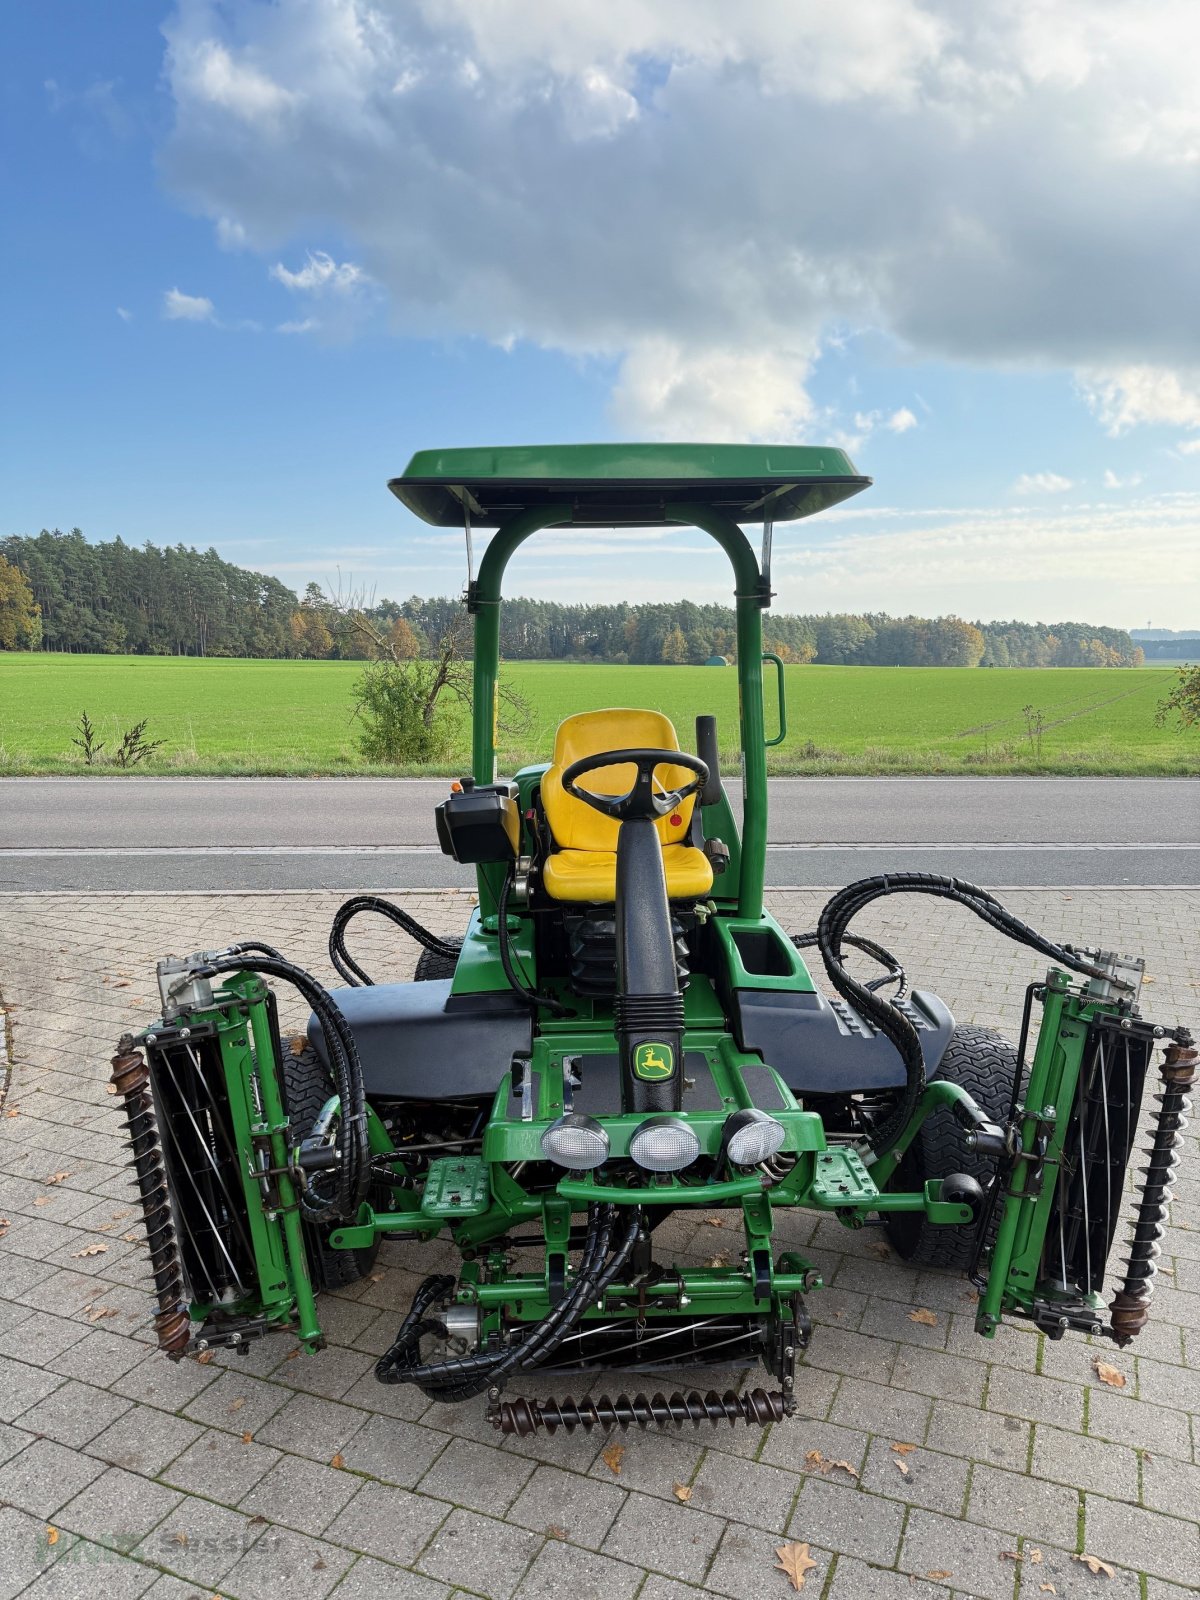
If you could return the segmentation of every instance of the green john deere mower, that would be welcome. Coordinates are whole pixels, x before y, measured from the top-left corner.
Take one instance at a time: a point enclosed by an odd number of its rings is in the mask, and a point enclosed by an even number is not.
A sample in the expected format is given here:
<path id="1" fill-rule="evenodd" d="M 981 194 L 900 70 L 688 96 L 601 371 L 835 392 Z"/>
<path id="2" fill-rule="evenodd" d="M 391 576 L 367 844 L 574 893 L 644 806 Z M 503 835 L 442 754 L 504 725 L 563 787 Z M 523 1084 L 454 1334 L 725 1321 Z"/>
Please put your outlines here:
<path id="1" fill-rule="evenodd" d="M 332 990 L 257 941 L 159 963 L 162 1018 L 119 1045 L 113 1080 L 124 1098 L 155 1279 L 157 1338 L 170 1357 L 289 1328 L 309 1350 L 322 1345 L 319 1293 L 366 1274 L 382 1240 L 451 1240 L 458 1269 L 425 1278 L 376 1374 L 446 1402 L 483 1396 L 500 1431 L 783 1419 L 794 1409 L 797 1363 L 810 1334 L 804 1299 L 822 1284 L 813 1262 L 776 1244 L 774 1221 L 788 1207 L 826 1214 L 852 1229 L 880 1219 L 902 1258 L 966 1273 L 979 1290 L 976 1329 L 989 1338 L 1005 1316 L 1027 1318 L 1055 1339 L 1071 1329 L 1127 1343 L 1147 1321 L 1160 1233 L 1197 1057 L 1189 1034 L 1142 1018 L 1138 959 L 1042 938 L 984 890 L 959 880 L 906 872 L 859 880 L 831 897 L 814 932 L 791 937 L 764 907 L 767 777 L 763 665 L 783 670 L 761 647 L 774 527 L 834 505 L 868 485 L 838 449 L 641 445 L 420 452 L 390 488 L 420 518 L 468 531 L 495 529 L 465 597 L 475 623 L 473 768 L 435 812 L 442 850 L 477 871 L 478 904 L 461 939 L 437 938 L 392 903 L 363 896 L 341 907 L 330 936 L 330 959 L 347 986 Z M 714 718 L 698 717 L 691 751 L 657 711 L 621 708 L 569 717 L 558 729 L 548 763 L 497 776 L 494 745 L 502 580 L 510 557 L 536 530 L 602 527 L 696 526 L 726 552 L 735 576 L 741 759 L 739 806 L 723 784 Z M 1048 958 L 1049 973 L 1028 990 L 1016 1048 L 986 1029 L 958 1026 L 935 994 L 913 990 L 888 952 L 850 929 L 862 909 L 897 892 L 948 899 Z M 745 1244 L 736 1265 L 691 1266 L 655 1246 L 659 1224 L 679 1210 L 740 1214 Z M 387 916 L 423 947 L 413 983 L 376 985 L 346 949 L 347 924 L 367 910 Z M 312 1008 L 307 1038 L 282 1048 L 272 982 L 294 986 Z M 716 1367 L 766 1370 L 752 1388 L 671 1387 L 661 1372 Z M 1126 1187 L 1143 1091 L 1158 1051 L 1159 1088 L 1138 1187 Z M 1111 1300 L 1102 1294 L 1123 1202 L 1132 1210 L 1129 1252 Z M 525 1383 L 536 1372 L 577 1373 L 577 1398 Z M 817 951 L 830 994 L 817 990 L 801 950 Z M 758 552 L 743 528 L 762 525 Z"/>

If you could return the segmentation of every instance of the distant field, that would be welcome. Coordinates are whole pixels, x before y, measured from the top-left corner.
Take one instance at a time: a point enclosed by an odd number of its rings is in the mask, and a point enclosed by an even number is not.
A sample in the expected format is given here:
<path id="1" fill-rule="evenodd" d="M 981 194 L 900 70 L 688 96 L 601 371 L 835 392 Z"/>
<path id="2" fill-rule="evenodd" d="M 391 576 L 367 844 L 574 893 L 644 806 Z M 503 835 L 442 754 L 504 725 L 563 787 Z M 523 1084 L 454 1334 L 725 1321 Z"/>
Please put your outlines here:
<path id="1" fill-rule="evenodd" d="M 772 771 L 783 773 L 965 772 L 992 773 L 1197 774 L 1200 770 L 1200 735 L 1155 727 L 1154 710 L 1176 674 L 1171 670 L 856 668 L 808 666 L 787 668 L 788 737 L 768 754 Z M 149 735 L 169 742 L 149 771 L 200 774 L 348 774 L 368 771 L 358 756 L 349 708 L 357 663 L 0 654 L 0 771 L 10 774 L 84 771 L 71 741 L 80 712 L 86 710 L 111 748 L 119 728 L 148 717 Z M 734 669 L 518 663 L 507 670 L 532 707 L 531 729 L 501 752 L 504 766 L 547 757 L 557 721 L 574 711 L 624 705 L 658 707 L 674 718 L 684 744 L 696 713 L 716 712 L 723 748 L 733 757 L 737 742 L 737 687 Z M 1028 737 L 1022 708 L 1030 704 L 1044 714 L 1041 755 Z M 443 770 L 462 770 L 469 746 L 465 716 L 460 718 L 455 751 Z M 768 728 L 775 727 L 774 693 L 768 678 Z"/>

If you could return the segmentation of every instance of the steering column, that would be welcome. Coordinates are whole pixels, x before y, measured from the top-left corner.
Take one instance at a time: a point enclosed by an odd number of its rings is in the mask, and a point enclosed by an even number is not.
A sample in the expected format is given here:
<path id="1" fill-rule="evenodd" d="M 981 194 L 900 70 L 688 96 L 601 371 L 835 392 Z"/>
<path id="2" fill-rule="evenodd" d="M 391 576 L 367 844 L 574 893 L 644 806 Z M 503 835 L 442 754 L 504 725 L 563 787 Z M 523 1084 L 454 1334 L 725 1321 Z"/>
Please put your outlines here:
<path id="1" fill-rule="evenodd" d="M 701 789 L 708 780 L 709 766 L 698 758 L 679 751 L 639 748 L 604 752 L 575 761 L 562 772 L 563 791 L 619 822 L 615 877 L 616 975 L 614 1026 L 620 1053 L 623 1110 L 633 1112 L 678 1112 L 682 1106 L 683 997 L 679 989 L 661 840 L 654 819 L 668 814 Z M 630 763 L 637 769 L 634 785 L 627 793 L 613 797 L 579 788 L 576 780 L 594 770 Z M 665 764 L 694 773 L 692 781 L 675 790 L 655 789 L 654 772 Z"/>

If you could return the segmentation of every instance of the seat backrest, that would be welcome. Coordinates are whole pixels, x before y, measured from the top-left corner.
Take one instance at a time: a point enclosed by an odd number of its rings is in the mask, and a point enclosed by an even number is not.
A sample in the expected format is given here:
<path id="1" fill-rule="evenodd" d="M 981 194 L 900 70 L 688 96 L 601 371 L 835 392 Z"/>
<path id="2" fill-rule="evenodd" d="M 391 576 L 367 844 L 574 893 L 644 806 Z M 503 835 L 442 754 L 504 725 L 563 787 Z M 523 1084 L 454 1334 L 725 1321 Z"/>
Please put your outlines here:
<path id="1" fill-rule="evenodd" d="M 559 848 L 615 852 L 619 824 L 563 791 L 560 774 L 572 763 L 586 756 L 624 748 L 658 748 L 676 750 L 680 748 L 674 727 L 666 716 L 653 710 L 608 709 L 574 715 L 558 725 L 551 764 L 541 779 L 542 802 L 552 835 Z M 631 790 L 637 770 L 630 762 L 593 771 L 582 779 L 580 786 L 596 793 L 616 795 Z M 664 844 L 685 841 L 695 799 L 689 796 L 673 814 L 657 819 L 656 825 Z M 656 777 L 665 788 L 681 788 L 696 776 L 683 767 L 659 767 Z M 672 815 L 681 819 L 673 826 Z"/>

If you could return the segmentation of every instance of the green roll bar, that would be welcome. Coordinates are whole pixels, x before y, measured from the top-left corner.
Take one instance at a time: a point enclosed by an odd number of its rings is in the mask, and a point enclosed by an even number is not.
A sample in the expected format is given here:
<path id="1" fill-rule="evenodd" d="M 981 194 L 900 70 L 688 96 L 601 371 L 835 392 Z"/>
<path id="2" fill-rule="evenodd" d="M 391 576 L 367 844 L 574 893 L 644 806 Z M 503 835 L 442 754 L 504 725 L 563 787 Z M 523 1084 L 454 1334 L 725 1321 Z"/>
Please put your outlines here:
<path id="1" fill-rule="evenodd" d="M 741 744 L 743 755 L 743 820 L 737 915 L 755 921 L 762 915 L 767 833 L 767 781 L 764 720 L 762 611 L 770 605 L 770 588 L 761 573 L 755 553 L 739 524 L 710 506 L 682 503 L 665 506 L 666 520 L 706 532 L 723 548 L 734 570 Z M 503 577 L 511 556 L 528 537 L 539 531 L 574 520 L 574 507 L 566 502 L 524 509 L 502 523 L 489 543 L 466 601 L 474 620 L 473 705 L 473 773 L 476 783 L 493 783 L 496 775 L 496 717 L 499 665 L 500 613 Z M 495 912 L 501 869 L 487 865 L 477 868 L 481 914 Z M 780 680 L 780 734 L 783 738 L 782 662 L 778 664 Z"/>

